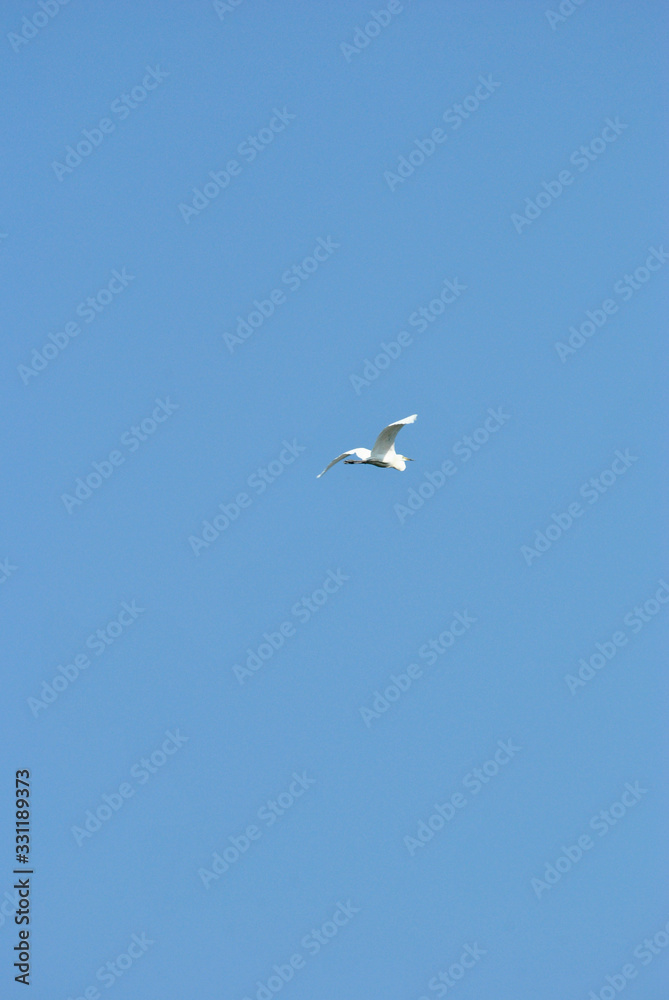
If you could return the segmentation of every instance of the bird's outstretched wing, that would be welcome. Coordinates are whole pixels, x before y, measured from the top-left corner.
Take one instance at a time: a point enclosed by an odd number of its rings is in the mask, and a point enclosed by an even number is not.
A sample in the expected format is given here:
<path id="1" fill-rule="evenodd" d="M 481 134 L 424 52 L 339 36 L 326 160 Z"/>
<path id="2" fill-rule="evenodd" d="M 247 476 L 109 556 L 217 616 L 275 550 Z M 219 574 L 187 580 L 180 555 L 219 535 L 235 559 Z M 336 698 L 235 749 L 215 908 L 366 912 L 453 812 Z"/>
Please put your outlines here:
<path id="1" fill-rule="evenodd" d="M 394 450 L 394 441 L 399 431 L 404 425 L 415 422 L 417 415 L 415 414 L 393 423 L 384 428 L 377 438 L 371 452 L 371 458 L 374 460 L 382 460 L 389 451 Z"/>
<path id="2" fill-rule="evenodd" d="M 329 464 L 316 478 L 320 478 L 326 472 L 335 464 L 351 455 L 355 455 L 359 458 L 364 460 L 370 457 L 370 451 L 365 448 L 357 448 L 343 453 L 333 460 Z"/>

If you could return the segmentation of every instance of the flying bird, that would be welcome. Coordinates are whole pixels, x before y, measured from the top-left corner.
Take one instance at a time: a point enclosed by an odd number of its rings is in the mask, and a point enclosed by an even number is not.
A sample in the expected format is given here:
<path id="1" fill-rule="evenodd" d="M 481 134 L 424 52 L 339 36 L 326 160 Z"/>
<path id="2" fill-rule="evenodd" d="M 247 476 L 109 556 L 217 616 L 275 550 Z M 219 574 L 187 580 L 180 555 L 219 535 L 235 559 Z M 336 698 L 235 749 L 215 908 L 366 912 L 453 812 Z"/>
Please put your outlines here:
<path id="1" fill-rule="evenodd" d="M 344 452 L 332 461 L 316 478 L 319 478 L 335 464 L 344 459 L 346 464 L 368 464 L 383 468 L 393 468 L 399 471 L 404 471 L 406 467 L 406 462 L 414 460 L 402 455 L 398 455 L 395 451 L 394 442 L 398 433 L 404 425 L 416 422 L 417 415 L 415 414 L 393 423 L 384 428 L 378 436 L 371 451 L 366 448 L 357 448 Z M 358 460 L 348 460 L 349 455 L 356 455 Z"/>

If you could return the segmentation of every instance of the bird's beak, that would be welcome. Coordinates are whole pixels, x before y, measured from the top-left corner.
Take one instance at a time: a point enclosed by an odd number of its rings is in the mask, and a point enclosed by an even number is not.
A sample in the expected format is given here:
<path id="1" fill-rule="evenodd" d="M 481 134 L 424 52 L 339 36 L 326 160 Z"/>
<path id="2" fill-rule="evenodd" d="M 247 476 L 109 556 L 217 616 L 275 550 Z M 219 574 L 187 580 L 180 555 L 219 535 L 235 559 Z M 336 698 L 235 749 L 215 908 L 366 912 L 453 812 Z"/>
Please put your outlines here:
<path id="1" fill-rule="evenodd" d="M 404 456 L 404 459 L 407 461 L 414 461 L 413 459 L 406 456 Z"/>

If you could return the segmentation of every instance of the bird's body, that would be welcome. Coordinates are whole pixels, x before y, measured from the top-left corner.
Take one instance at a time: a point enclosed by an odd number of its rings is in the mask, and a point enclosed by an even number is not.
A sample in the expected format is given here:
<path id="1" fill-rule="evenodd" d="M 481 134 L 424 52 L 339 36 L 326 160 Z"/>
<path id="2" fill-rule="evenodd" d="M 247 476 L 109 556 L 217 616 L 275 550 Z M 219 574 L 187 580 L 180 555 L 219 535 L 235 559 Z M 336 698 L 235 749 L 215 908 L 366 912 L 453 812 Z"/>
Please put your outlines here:
<path id="1" fill-rule="evenodd" d="M 371 450 L 364 448 L 356 448 L 343 453 L 331 462 L 317 477 L 318 479 L 335 464 L 342 460 L 346 460 L 344 464 L 365 464 L 374 465 L 381 468 L 393 468 L 399 471 L 404 471 L 406 467 L 406 462 L 414 460 L 395 452 L 394 442 L 399 431 L 404 425 L 415 422 L 417 415 L 415 414 L 393 423 L 384 428 L 377 438 Z M 357 459 L 348 459 L 352 455 L 356 455 Z"/>

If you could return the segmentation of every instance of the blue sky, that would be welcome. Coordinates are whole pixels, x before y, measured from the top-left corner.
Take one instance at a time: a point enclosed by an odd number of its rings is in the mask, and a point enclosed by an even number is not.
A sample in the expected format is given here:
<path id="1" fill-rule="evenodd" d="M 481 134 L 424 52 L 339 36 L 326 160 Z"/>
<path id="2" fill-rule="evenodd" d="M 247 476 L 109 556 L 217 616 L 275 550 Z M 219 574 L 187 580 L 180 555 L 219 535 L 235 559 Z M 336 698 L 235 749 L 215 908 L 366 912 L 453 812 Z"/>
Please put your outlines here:
<path id="1" fill-rule="evenodd" d="M 669 566 L 661 516 L 664 399 L 662 337 L 669 269 L 664 180 L 667 13 L 660 2 L 510 3 L 269 4 L 45 3 L 4 5 L 2 71 L 15 94 L 4 115 L 0 248 L 5 321 L 0 378 L 4 424 L 0 607 L 5 655 L 0 976 L 15 993 L 14 771 L 31 770 L 31 996 L 229 1000 L 458 997 L 635 997 L 660 1000 L 667 967 L 663 700 Z M 415 460 L 404 472 L 337 465 L 320 481 L 315 475 L 343 449 L 371 445 L 383 425 L 415 412 L 397 447 Z"/>

